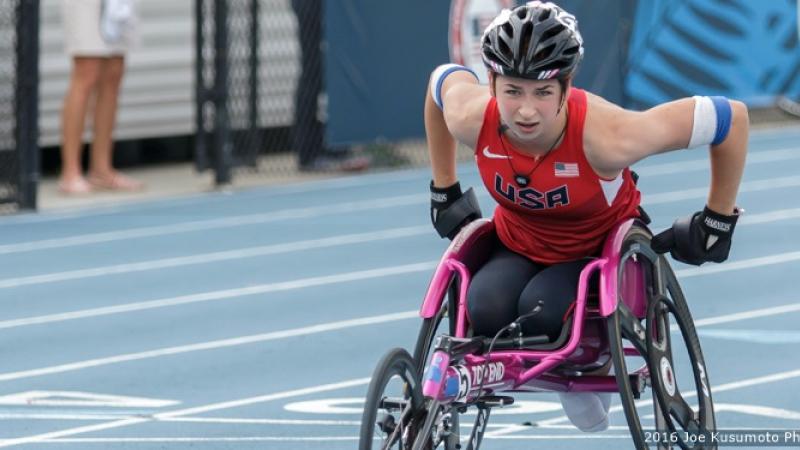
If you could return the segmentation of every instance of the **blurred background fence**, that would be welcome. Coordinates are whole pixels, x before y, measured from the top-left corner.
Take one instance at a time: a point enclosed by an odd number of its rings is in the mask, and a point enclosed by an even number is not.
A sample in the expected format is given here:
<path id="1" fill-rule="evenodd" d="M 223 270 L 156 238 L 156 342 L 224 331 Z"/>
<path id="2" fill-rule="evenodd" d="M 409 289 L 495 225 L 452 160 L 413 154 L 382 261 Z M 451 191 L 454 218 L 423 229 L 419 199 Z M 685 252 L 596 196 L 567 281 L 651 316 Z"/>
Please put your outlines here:
<path id="1" fill-rule="evenodd" d="M 421 108 L 429 72 L 437 65 L 452 59 L 480 69 L 477 46 L 484 27 L 501 7 L 514 6 L 514 0 L 406 0 L 402 2 L 378 2 L 370 0 L 203 0 L 187 1 L 137 0 L 140 17 L 141 44 L 128 55 L 116 130 L 116 160 L 133 152 L 132 165 L 167 160 L 193 163 L 198 171 L 213 171 L 218 185 L 242 178 L 272 180 L 296 177 L 300 173 L 352 169 L 376 169 L 427 164 Z M 746 101 L 753 108 L 771 108 L 779 98 L 800 99 L 800 53 L 798 49 L 797 0 L 754 2 L 747 0 L 564 0 L 557 2 L 576 15 L 585 40 L 586 57 L 574 83 L 629 108 L 642 109 L 673 98 L 689 95 L 725 95 Z M 70 73 L 70 61 L 64 53 L 59 0 L 1 0 L 0 15 L 0 202 L 10 207 L 36 207 L 36 169 L 53 176 L 59 168 L 60 112 Z M 471 160 L 470 150 L 461 148 L 460 159 Z M 86 140 L 91 138 L 91 124 L 87 123 Z"/>
<path id="2" fill-rule="evenodd" d="M 38 30 L 39 1 L 11 0 L 3 0 L 0 4 L 0 212 L 34 208 L 36 203 L 36 189 L 39 151 L 37 143 L 38 125 Z"/>

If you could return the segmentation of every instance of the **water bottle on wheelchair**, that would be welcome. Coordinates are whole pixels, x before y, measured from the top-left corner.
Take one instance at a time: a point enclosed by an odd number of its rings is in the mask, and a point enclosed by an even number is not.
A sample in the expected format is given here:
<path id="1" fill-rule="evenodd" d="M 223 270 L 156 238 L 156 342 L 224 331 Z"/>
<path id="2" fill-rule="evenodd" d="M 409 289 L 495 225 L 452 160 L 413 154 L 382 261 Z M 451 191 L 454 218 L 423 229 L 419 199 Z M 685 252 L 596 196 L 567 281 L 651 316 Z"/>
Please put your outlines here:
<path id="1" fill-rule="evenodd" d="M 487 218 L 469 221 L 455 236 L 436 269 L 419 313 L 422 321 L 413 355 L 399 348 L 388 351 L 375 369 L 366 398 L 360 434 L 360 449 L 479 449 L 493 409 L 513 407 L 516 398 L 542 392 L 573 393 L 617 393 L 635 448 L 710 448 L 698 438 L 716 430 L 708 373 L 686 300 L 667 260 L 652 248 L 662 251 L 686 228 L 677 225 L 658 236 L 657 243 L 643 221 L 632 218 L 616 225 L 608 235 L 600 255 L 581 270 L 575 303 L 558 336 L 522 334 L 522 324 L 540 312 L 541 304 L 491 336 L 473 336 L 466 307 L 466 295 L 473 275 L 486 259 L 496 238 L 495 223 Z"/>

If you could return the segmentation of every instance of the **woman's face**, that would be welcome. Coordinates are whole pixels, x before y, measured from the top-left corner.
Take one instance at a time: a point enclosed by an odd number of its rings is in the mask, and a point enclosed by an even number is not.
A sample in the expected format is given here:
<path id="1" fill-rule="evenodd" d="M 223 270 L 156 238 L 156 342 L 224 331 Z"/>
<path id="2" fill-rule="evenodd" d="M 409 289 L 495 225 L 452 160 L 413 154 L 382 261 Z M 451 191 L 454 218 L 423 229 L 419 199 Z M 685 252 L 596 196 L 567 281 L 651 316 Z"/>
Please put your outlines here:
<path id="1" fill-rule="evenodd" d="M 539 144 L 544 139 L 552 139 L 551 134 L 554 127 L 558 128 L 557 116 L 562 99 L 560 83 L 556 80 L 532 80 L 496 75 L 495 92 L 498 107 L 502 122 L 506 125 L 511 138 L 523 144 Z"/>

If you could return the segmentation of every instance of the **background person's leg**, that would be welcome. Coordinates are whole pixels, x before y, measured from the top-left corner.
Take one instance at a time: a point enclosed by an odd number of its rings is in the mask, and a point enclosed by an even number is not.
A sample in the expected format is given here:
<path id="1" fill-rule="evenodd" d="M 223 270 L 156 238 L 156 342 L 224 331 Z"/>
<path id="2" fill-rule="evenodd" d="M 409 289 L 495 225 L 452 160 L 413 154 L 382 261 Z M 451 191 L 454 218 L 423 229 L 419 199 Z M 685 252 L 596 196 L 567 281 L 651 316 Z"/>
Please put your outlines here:
<path id="1" fill-rule="evenodd" d="M 104 58 L 101 68 L 94 111 L 94 137 L 92 145 L 89 173 L 89 181 L 94 185 L 101 188 L 130 190 L 141 188 L 141 184 L 116 172 L 113 166 L 113 131 L 115 126 L 118 107 L 118 99 L 124 73 L 124 57 L 120 56 Z"/>
<path id="2" fill-rule="evenodd" d="M 65 96 L 62 112 L 62 136 L 61 151 L 62 165 L 59 188 L 63 192 L 69 194 L 80 194 L 90 192 L 91 188 L 82 175 L 81 158 L 83 144 L 82 139 L 89 99 L 99 82 L 102 58 L 90 57 L 74 57 L 72 73 L 68 90 Z"/>

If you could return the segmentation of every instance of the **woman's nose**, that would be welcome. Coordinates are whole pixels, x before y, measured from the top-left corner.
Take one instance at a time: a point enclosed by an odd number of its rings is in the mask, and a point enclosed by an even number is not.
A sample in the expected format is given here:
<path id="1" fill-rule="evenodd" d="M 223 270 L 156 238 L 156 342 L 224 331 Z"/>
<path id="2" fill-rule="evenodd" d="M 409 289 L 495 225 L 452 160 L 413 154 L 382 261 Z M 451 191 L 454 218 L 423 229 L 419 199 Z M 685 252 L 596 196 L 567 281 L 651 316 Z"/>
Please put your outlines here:
<path id="1" fill-rule="evenodd" d="M 533 118 L 536 114 L 536 108 L 532 105 L 526 102 L 519 107 L 518 112 L 522 119 L 523 118 L 527 119 L 528 118 Z"/>

